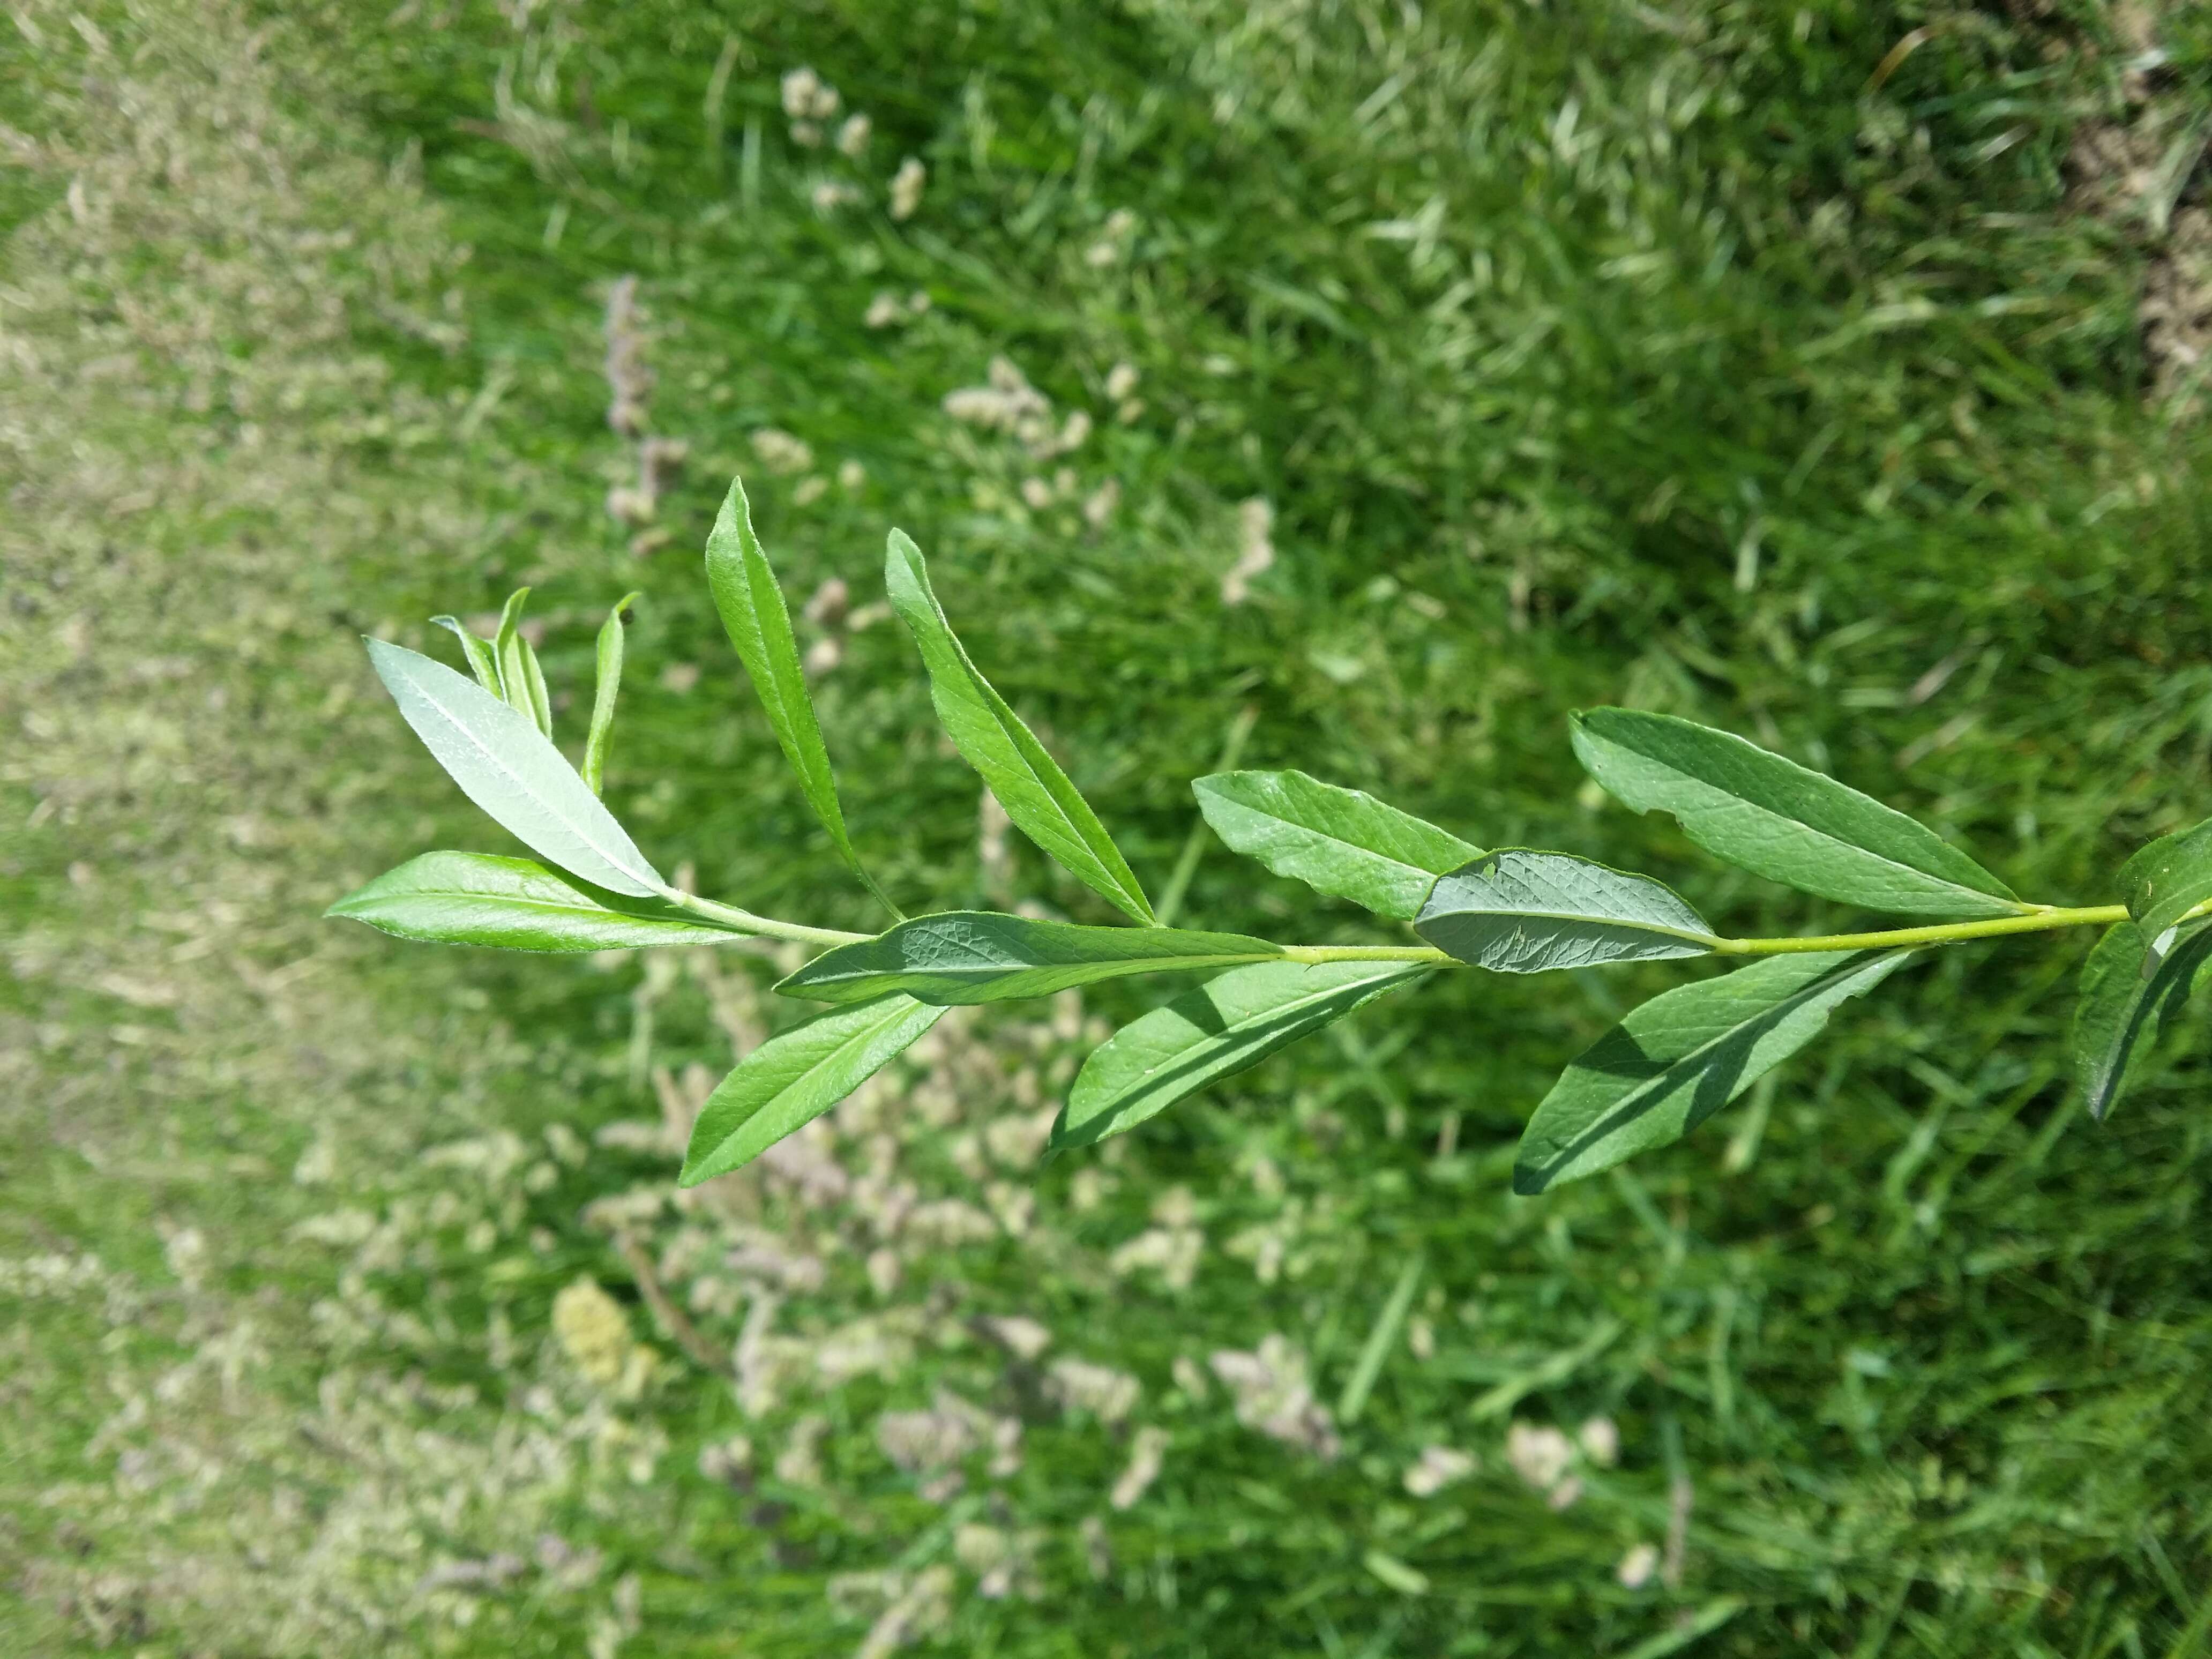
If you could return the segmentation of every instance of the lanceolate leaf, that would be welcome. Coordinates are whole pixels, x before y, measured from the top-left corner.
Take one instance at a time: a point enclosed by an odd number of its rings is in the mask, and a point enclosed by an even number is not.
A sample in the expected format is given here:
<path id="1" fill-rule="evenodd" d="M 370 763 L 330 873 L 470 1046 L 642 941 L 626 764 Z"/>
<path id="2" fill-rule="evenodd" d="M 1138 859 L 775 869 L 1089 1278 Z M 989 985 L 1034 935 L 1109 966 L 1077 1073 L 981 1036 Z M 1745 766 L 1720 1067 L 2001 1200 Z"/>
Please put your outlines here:
<path id="1" fill-rule="evenodd" d="M 2134 922 L 2118 923 L 2106 932 L 2086 961 L 2071 1036 L 2075 1075 L 2092 1115 L 2101 1121 L 2118 1098 L 2151 1042 L 2198 986 L 2212 960 L 2212 921 L 2198 921 L 2182 927 L 2154 963 L 2151 946 L 2157 936 Z"/>
<path id="2" fill-rule="evenodd" d="M 1720 976 L 1663 993 L 1633 1011 L 1573 1062 L 1534 1111 L 1517 1150 L 1513 1190 L 1525 1195 L 1602 1170 L 1638 1153 L 1680 1139 L 1767 1071 L 1819 1035 L 1836 1006 L 1875 987 L 1908 959 L 1909 951 L 1808 953 L 1773 957 Z"/>
<path id="3" fill-rule="evenodd" d="M 2130 917 L 2153 939 L 2179 922 L 2195 906 L 2212 897 L 2212 819 L 2183 831 L 2164 836 L 2144 846 L 2120 869 L 2120 882 Z"/>
<path id="4" fill-rule="evenodd" d="M 1292 1042 L 1340 1019 L 1373 998 L 1411 984 L 1430 969 L 1404 963 L 1352 962 L 1311 965 L 1275 961 L 1231 969 L 1127 1026 L 1091 1054 L 1051 1132 L 1051 1149 L 1088 1145 L 1127 1129 L 1209 1084 L 1246 1069 Z"/>
<path id="5" fill-rule="evenodd" d="M 1654 880 L 1560 853 L 1506 848 L 1484 856 L 1438 879 L 1415 925 L 1420 936 L 1463 961 L 1499 971 L 1531 973 L 1611 962 L 1697 956 L 1710 952 L 1714 935 L 1704 918 L 1669 889 Z"/>
<path id="6" fill-rule="evenodd" d="M 594 700 L 580 775 L 595 795 L 602 793 L 605 763 L 622 678 L 625 644 L 623 613 L 641 596 L 634 591 L 615 604 L 598 637 Z"/>
<path id="7" fill-rule="evenodd" d="M 431 623 L 453 633 L 460 642 L 471 672 L 479 685 L 494 696 L 501 696 L 502 693 L 497 662 L 490 644 L 470 632 L 458 618 L 449 615 L 430 617 Z"/>
<path id="8" fill-rule="evenodd" d="M 945 1010 L 896 994 L 837 1011 L 764 1042 L 748 1054 L 708 1098 L 695 1125 L 678 1182 L 685 1188 L 744 1165 L 773 1145 L 839 1103 L 941 1018 Z"/>
<path id="9" fill-rule="evenodd" d="M 938 716 L 958 750 L 982 777 L 1013 823 L 1054 860 L 1133 918 L 1150 926 L 1154 914 L 1139 883 L 1095 814 L 1052 757 L 967 657 L 930 587 L 924 558 L 909 538 L 895 529 L 888 538 L 886 580 L 890 599 L 910 630 L 924 660 Z"/>
<path id="10" fill-rule="evenodd" d="M 520 633 L 520 619 L 530 590 L 526 586 L 512 594 L 504 607 L 493 647 L 499 667 L 502 696 L 507 704 L 531 719 L 544 736 L 551 737 L 550 703 L 534 652 Z"/>
<path id="11" fill-rule="evenodd" d="M 958 1006 L 1038 996 L 1111 977 L 1149 972 L 1210 970 L 1279 957 L 1278 946 L 1247 937 L 1169 929 L 1086 927 L 995 913 L 961 912 L 915 918 L 869 941 L 834 949 L 797 970 L 775 988 L 787 995 L 848 1003 L 898 991 L 933 1006 Z"/>
<path id="12" fill-rule="evenodd" d="M 1638 811 L 1661 809 L 1674 815 L 1692 841 L 1737 866 L 1805 891 L 1876 910 L 1948 920 L 2017 915 L 2022 908 L 2003 884 L 1926 827 L 1824 775 L 1809 770 L 1734 735 L 1677 718 L 1619 708 L 1599 708 L 1575 716 L 1572 741 L 1577 757 L 1603 787 Z"/>
<path id="13" fill-rule="evenodd" d="M 586 952 L 603 950 L 726 943 L 741 933 L 705 921 L 662 900 L 635 897 L 586 886 L 532 860 L 440 850 L 420 855 L 333 903 L 325 915 L 357 920 L 387 933 L 417 941 L 544 952 Z"/>
<path id="14" fill-rule="evenodd" d="M 1480 852 L 1444 830 L 1388 805 L 1363 792 L 1333 786 L 1295 771 L 1230 771 L 1200 779 L 1193 785 L 1202 814 L 1224 843 L 1278 874 L 1300 880 L 1324 894 L 1346 898 L 1392 920 L 1412 921 L 1439 876 L 1480 855 Z"/>
<path id="15" fill-rule="evenodd" d="M 405 648 L 373 639 L 366 641 L 374 668 L 408 722 L 471 799 L 547 861 L 592 884 L 635 896 L 655 896 L 665 884 L 606 808 L 532 721 L 446 666 Z"/>
<path id="16" fill-rule="evenodd" d="M 841 859 L 869 890 L 897 915 L 865 871 L 849 839 L 824 741 L 805 681 L 785 600 L 750 521 L 749 504 L 740 481 L 734 478 L 709 537 L 705 555 L 708 581 L 719 612 L 787 757 L 797 774 L 805 796 L 828 832 Z"/>

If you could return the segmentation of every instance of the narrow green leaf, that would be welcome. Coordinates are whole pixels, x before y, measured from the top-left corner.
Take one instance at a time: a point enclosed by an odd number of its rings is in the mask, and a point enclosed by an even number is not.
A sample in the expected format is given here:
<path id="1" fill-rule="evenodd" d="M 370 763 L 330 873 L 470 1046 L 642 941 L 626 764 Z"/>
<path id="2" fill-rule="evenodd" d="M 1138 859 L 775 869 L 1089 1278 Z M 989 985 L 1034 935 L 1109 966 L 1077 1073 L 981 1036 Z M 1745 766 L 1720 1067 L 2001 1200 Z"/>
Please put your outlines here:
<path id="1" fill-rule="evenodd" d="M 899 915 L 862 866 L 845 826 L 836 786 L 782 593 L 750 521 L 749 503 L 740 480 L 734 478 L 709 536 L 705 557 L 709 584 L 720 616 L 809 804 L 828 831 L 839 856 L 872 896 Z"/>
<path id="2" fill-rule="evenodd" d="M 1299 880 L 1325 894 L 1351 900 L 1386 918 L 1410 921 L 1419 911 L 1438 877 L 1480 856 L 1480 851 L 1441 829 L 1394 808 L 1363 792 L 1321 782 L 1297 770 L 1226 772 L 1199 779 L 1193 785 L 1202 814 L 1224 844 L 1280 875 Z"/>
<path id="3" fill-rule="evenodd" d="M 2181 921 L 2194 907 L 2212 897 L 2212 818 L 2187 830 L 2161 837 L 2144 846 L 2121 867 L 2119 879 L 2130 915 L 2148 938 L 2154 939 Z"/>
<path id="4" fill-rule="evenodd" d="M 331 904 L 325 915 L 356 920 L 392 935 L 416 941 L 543 952 L 574 953 L 604 950 L 726 943 L 741 931 L 714 925 L 659 899 L 640 898 L 589 887 L 529 860 L 437 850 L 420 855 Z"/>
<path id="5" fill-rule="evenodd" d="M 836 1105 L 942 1018 L 945 1010 L 894 995 L 834 1012 L 759 1045 L 729 1073 L 705 1103 L 695 1126 L 678 1184 L 686 1188 L 746 1164 L 771 1146 Z"/>
<path id="6" fill-rule="evenodd" d="M 529 711 L 541 732 L 550 739 L 553 734 L 550 696 L 538 657 L 533 646 L 525 638 L 519 641 L 530 702 Z"/>
<path id="7" fill-rule="evenodd" d="M 2086 960 L 2071 1036 L 2071 1048 L 2077 1081 L 2094 1118 L 2104 1119 L 2149 1050 L 2144 1037 L 2154 1037 L 2199 986 L 2212 962 L 2212 919 L 2189 923 L 2166 939 L 2134 922 L 2119 922 L 2107 931 Z M 2154 942 L 2165 947 L 2154 953 Z"/>
<path id="8" fill-rule="evenodd" d="M 604 767 L 623 669 L 625 641 L 623 615 L 641 596 L 634 591 L 619 600 L 611 610 L 598 636 L 594 701 L 580 775 L 596 796 L 603 792 Z"/>
<path id="9" fill-rule="evenodd" d="M 1419 936 L 1462 960 L 1499 971 L 1532 973 L 1618 961 L 1680 957 L 1710 953 L 1713 939 L 1710 925 L 1679 896 L 1657 881 L 1560 853 L 1505 848 L 1486 855 L 1438 879 L 1415 924 Z"/>
<path id="10" fill-rule="evenodd" d="M 914 919 L 867 941 L 834 949 L 798 969 L 775 988 L 784 994 L 830 1002 L 852 1002 L 899 991 L 933 1006 L 961 1006 L 1037 996 L 1112 977 L 1151 972 L 1210 970 L 1279 957 L 1279 947 L 1255 938 L 1168 929 L 1081 926 L 989 912 L 955 912 Z"/>
<path id="11" fill-rule="evenodd" d="M 453 633 L 460 642 L 471 670 L 481 687 L 495 696 L 502 696 L 497 661 L 490 644 L 470 632 L 458 618 L 448 614 L 430 618 L 431 623 Z"/>
<path id="12" fill-rule="evenodd" d="M 1051 1150 L 1088 1145 L 1128 1129 L 1192 1092 L 1252 1066 L 1297 1039 L 1331 1024 L 1379 995 L 1409 985 L 1431 969 L 1395 963 L 1345 962 L 1309 966 L 1290 962 L 1272 962 L 1234 969 L 1131 1023 L 1090 1055 L 1052 1129 Z"/>
<path id="13" fill-rule="evenodd" d="M 1928 828 L 1846 786 L 1729 733 L 1672 717 L 1619 708 L 1598 708 L 1575 716 L 1571 738 L 1576 754 L 1599 784 L 1637 811 L 1660 810 L 1674 814 L 1692 842 L 1737 866 L 1810 893 L 1881 911 L 1948 920 L 2012 915 L 2024 909 L 2004 884 Z"/>
<path id="14" fill-rule="evenodd" d="M 1573 1062 L 1532 1115 L 1517 1151 L 1513 1190 L 1526 1195 L 1601 1171 L 1638 1153 L 1679 1139 L 1822 1030 L 1835 1006 L 1876 986 L 1910 957 L 1910 951 L 1805 953 L 1770 957 L 1728 974 L 1666 992 L 1638 1007 Z"/>
<path id="15" fill-rule="evenodd" d="M 530 589 L 524 586 L 511 595 L 503 610 L 493 647 L 499 666 L 502 696 L 508 705 L 531 719 L 543 735 L 551 736 L 550 712 L 544 679 L 537 663 L 534 651 L 520 633 L 519 623 Z"/>
<path id="16" fill-rule="evenodd" d="M 532 721 L 449 668 L 403 647 L 372 639 L 366 641 L 374 666 L 407 721 L 471 800 L 547 861 L 594 885 L 636 896 L 653 896 L 666 885 L 621 826 Z"/>
<path id="17" fill-rule="evenodd" d="M 887 547 L 886 580 L 890 602 L 907 624 L 924 659 L 936 713 L 960 752 L 982 777 L 1013 823 L 1055 860 L 1138 921 L 1152 926 L 1155 916 L 1140 885 L 1090 806 L 1041 743 L 968 658 L 930 587 L 924 557 L 902 532 L 892 531 Z"/>

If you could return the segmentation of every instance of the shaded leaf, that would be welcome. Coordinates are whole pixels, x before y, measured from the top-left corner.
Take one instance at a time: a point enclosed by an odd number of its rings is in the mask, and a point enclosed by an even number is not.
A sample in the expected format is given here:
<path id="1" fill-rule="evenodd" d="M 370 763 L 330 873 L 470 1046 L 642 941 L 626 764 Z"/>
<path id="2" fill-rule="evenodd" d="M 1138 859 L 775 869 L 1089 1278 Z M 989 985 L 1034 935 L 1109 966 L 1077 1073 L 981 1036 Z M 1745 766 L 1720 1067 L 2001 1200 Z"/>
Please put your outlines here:
<path id="1" fill-rule="evenodd" d="M 448 667 L 403 647 L 370 638 L 366 642 L 374 666 L 407 721 L 471 800 L 547 861 L 592 884 L 631 896 L 653 896 L 666 885 L 620 825 L 534 723 Z"/>
<path id="2" fill-rule="evenodd" d="M 1249 937 L 1154 928 L 1081 926 L 989 912 L 956 912 L 914 919 L 867 941 L 832 950 L 795 971 L 775 988 L 787 995 L 847 1003 L 897 991 L 935 1006 L 958 1006 L 1043 995 L 1107 978 L 1147 972 L 1207 970 L 1279 957 L 1277 945 Z"/>
<path id="3" fill-rule="evenodd" d="M 431 623 L 453 633 L 461 643 L 465 656 L 478 684 L 495 697 L 502 696 L 497 662 L 490 644 L 470 632 L 458 618 L 449 614 L 429 618 Z"/>
<path id="4" fill-rule="evenodd" d="M 595 795 L 602 793 L 604 769 L 623 668 L 625 641 L 623 615 L 641 596 L 633 591 L 615 604 L 598 635 L 594 699 L 580 775 Z"/>
<path id="5" fill-rule="evenodd" d="M 2212 897 L 2212 819 L 2161 838 L 2145 845 L 2123 866 L 2118 878 L 2130 918 L 2153 939 L 2179 922 L 2196 906 Z"/>
<path id="6" fill-rule="evenodd" d="M 1639 1153 L 1679 1139 L 1822 1030 L 1836 1006 L 1875 987 L 1909 958 L 1909 950 L 1793 954 L 1771 957 L 1728 974 L 1666 992 L 1638 1007 L 1572 1062 L 1531 1116 L 1517 1151 L 1513 1189 L 1525 1195 L 1602 1170 Z"/>
<path id="7" fill-rule="evenodd" d="M 959 751 L 980 774 L 1013 823 L 1055 860 L 1133 918 L 1150 926 L 1154 914 L 1139 883 L 1095 814 L 1052 757 L 967 657 L 929 586 L 925 559 L 909 538 L 895 529 L 887 546 L 886 580 L 890 599 L 911 632 L 926 665 L 936 713 Z"/>
<path id="8" fill-rule="evenodd" d="M 848 834 L 834 776 L 783 596 L 750 524 L 748 501 L 740 481 L 734 478 L 708 539 L 705 558 L 710 588 L 725 629 L 748 674 L 779 744 L 799 778 L 805 797 L 827 830 L 841 859 L 872 895 L 897 914 L 863 868 Z"/>
<path id="9" fill-rule="evenodd" d="M 1932 830 L 1851 788 L 1737 737 L 1678 718 L 1618 708 L 1598 708 L 1575 715 L 1571 738 L 1577 757 L 1603 787 L 1638 812 L 1659 809 L 1673 814 L 1693 842 L 1739 867 L 1808 892 L 1877 910 L 1948 920 L 2011 915 L 2023 911 L 2008 888 Z"/>
<path id="10" fill-rule="evenodd" d="M 551 737 L 550 703 L 534 651 L 520 633 L 520 621 L 530 589 L 524 586 L 512 594 L 504 606 L 493 647 L 500 672 L 501 695 L 509 706 L 530 718 L 543 735 Z"/>
<path id="11" fill-rule="evenodd" d="M 763 1152 L 834 1106 L 929 1030 L 945 1011 L 896 994 L 835 1012 L 768 1041 L 749 1053 L 707 1099 L 694 1127 L 678 1183 L 685 1188 L 746 1164 Z"/>
<path id="12" fill-rule="evenodd" d="M 2193 921 L 2166 940 L 2135 922 L 2118 922 L 2105 933 L 2085 962 L 2070 1042 L 2076 1079 L 2093 1116 L 2102 1121 L 2124 1091 L 2156 1036 L 2197 988 L 2212 959 L 2212 920 Z M 2165 949 L 2154 952 L 2154 942 L 2162 943 Z"/>
<path id="13" fill-rule="evenodd" d="M 1713 937 L 1709 924 L 1673 890 L 1655 880 L 1561 853 L 1503 848 L 1438 878 L 1415 925 L 1420 936 L 1462 960 L 1498 971 L 1532 973 L 1618 961 L 1680 957 L 1710 953 Z"/>
<path id="14" fill-rule="evenodd" d="M 1394 920 L 1410 921 L 1416 915 L 1438 877 L 1480 856 L 1480 851 L 1434 825 L 1393 808 L 1364 792 L 1324 783 L 1296 770 L 1226 772 L 1199 779 L 1193 785 L 1202 814 L 1224 844 L 1283 875 Z"/>
<path id="15" fill-rule="evenodd" d="M 1414 963 L 1350 962 L 1307 965 L 1286 961 L 1233 969 L 1124 1027 L 1089 1057 L 1052 1129 L 1052 1150 L 1091 1144 L 1132 1127 L 1198 1089 L 1247 1068 L 1292 1042 L 1340 1018 L 1376 996 L 1409 985 L 1431 969 Z"/>
<path id="16" fill-rule="evenodd" d="M 740 930 L 716 926 L 662 900 L 636 897 L 587 887 L 530 860 L 437 850 L 420 855 L 331 904 L 325 915 L 360 921 L 388 934 L 416 941 L 560 953 L 729 942 Z"/>

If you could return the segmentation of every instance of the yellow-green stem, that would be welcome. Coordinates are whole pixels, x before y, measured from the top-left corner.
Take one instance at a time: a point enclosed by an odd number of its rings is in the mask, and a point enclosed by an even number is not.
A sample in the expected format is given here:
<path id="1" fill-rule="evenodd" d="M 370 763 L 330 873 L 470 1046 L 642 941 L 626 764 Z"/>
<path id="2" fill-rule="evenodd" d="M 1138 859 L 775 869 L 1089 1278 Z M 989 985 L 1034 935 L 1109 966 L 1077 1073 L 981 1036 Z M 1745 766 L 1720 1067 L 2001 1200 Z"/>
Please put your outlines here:
<path id="1" fill-rule="evenodd" d="M 663 896 L 675 904 L 741 933 L 827 948 L 863 942 L 873 935 L 820 928 L 761 916 L 672 888 L 663 890 Z"/>
<path id="2" fill-rule="evenodd" d="M 1723 955 L 1755 956 L 1942 945 L 1978 939 L 2125 921 L 2129 914 L 2124 905 L 2079 908 L 2045 907 L 2026 915 L 1978 921 L 1846 934 L 1769 939 L 1716 939 L 1712 949 Z"/>

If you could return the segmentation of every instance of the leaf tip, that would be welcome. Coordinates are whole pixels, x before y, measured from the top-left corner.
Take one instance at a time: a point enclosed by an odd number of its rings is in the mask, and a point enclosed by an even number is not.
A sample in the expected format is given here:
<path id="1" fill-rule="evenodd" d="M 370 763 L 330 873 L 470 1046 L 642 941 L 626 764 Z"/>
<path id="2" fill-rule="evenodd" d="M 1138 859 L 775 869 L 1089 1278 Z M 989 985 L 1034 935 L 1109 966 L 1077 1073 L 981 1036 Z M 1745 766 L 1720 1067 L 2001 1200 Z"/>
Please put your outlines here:
<path id="1" fill-rule="evenodd" d="M 1552 1183 L 1552 1174 L 1547 1170 L 1536 1165 L 1516 1163 L 1512 1172 L 1511 1192 L 1517 1196 L 1532 1196 L 1542 1194 Z"/>

